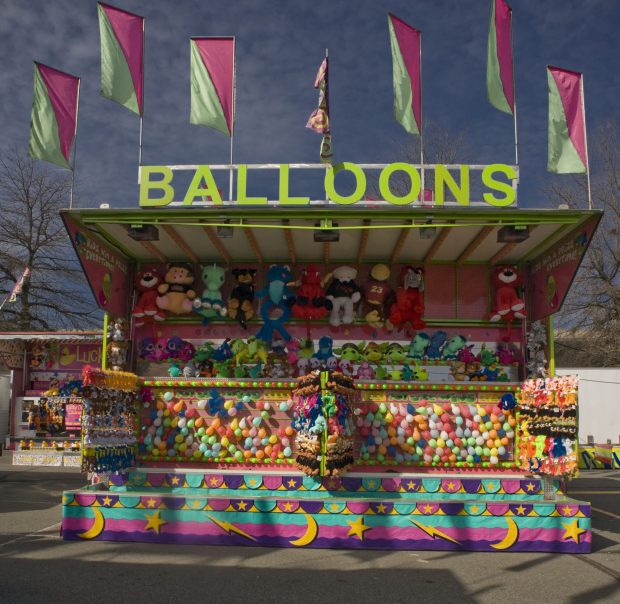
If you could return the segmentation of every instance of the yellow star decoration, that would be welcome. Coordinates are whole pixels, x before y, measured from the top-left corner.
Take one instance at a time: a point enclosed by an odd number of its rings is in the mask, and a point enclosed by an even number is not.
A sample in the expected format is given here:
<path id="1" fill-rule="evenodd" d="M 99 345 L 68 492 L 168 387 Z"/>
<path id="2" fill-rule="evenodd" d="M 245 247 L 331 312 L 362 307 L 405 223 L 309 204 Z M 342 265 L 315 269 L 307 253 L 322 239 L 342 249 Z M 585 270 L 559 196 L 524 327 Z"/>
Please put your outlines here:
<path id="1" fill-rule="evenodd" d="M 145 530 L 153 529 L 159 535 L 161 526 L 167 523 L 166 521 L 160 518 L 160 512 L 158 511 L 151 514 L 145 514 L 148 521 Z"/>
<path id="2" fill-rule="evenodd" d="M 535 488 L 535 484 L 533 483 L 530 483 L 526 484 L 526 490 L 529 492 L 533 492 Z"/>
<path id="3" fill-rule="evenodd" d="M 372 480 L 368 482 L 368 488 L 373 489 L 376 487 L 376 484 L 374 480 Z"/>
<path id="4" fill-rule="evenodd" d="M 363 521 L 365 517 L 361 516 L 355 521 L 347 521 L 351 528 L 350 528 L 346 536 L 356 536 L 362 541 L 364 537 L 363 536 L 365 531 L 370 530 L 372 527 L 365 525 Z"/>
<path id="5" fill-rule="evenodd" d="M 487 490 L 491 490 L 495 488 L 496 485 L 493 483 L 488 483 L 487 486 Z"/>
<path id="6" fill-rule="evenodd" d="M 283 505 L 284 511 L 290 512 L 291 510 L 292 512 L 292 503 L 290 502 L 285 502 Z"/>
<path id="7" fill-rule="evenodd" d="M 562 511 L 564 515 L 572 515 L 572 508 L 569 506 L 565 506 Z"/>
<path id="8" fill-rule="evenodd" d="M 296 485 L 296 481 L 293 479 L 292 479 L 288 481 L 288 484 L 289 488 L 294 488 Z"/>
<path id="9" fill-rule="evenodd" d="M 448 482 L 446 486 L 448 490 L 453 490 L 455 488 L 455 484 L 452 482 Z"/>
<path id="10" fill-rule="evenodd" d="M 237 504 L 237 509 L 240 511 L 246 511 L 247 505 L 248 504 L 244 501 L 239 501 Z"/>
<path id="11" fill-rule="evenodd" d="M 578 518 L 569 523 L 562 523 L 565 529 L 565 532 L 563 536 L 563 540 L 572 539 L 577 543 L 579 543 L 579 539 L 581 534 L 586 532 L 586 530 L 579 527 L 579 523 Z"/>
<path id="12" fill-rule="evenodd" d="M 106 496 L 102 501 L 103 505 L 106 506 L 110 506 L 112 501 L 110 497 L 108 496 Z"/>
<path id="13" fill-rule="evenodd" d="M 517 515 L 524 515 L 525 513 L 525 509 L 521 504 L 520 506 L 516 508 Z"/>
<path id="14" fill-rule="evenodd" d="M 472 505 L 469 509 L 472 514 L 476 514 L 478 511 L 480 506 Z"/>
<path id="15" fill-rule="evenodd" d="M 409 481 L 407 484 L 407 488 L 411 490 L 413 490 L 414 489 L 416 485 L 413 481 Z"/>
<path id="16" fill-rule="evenodd" d="M 177 476 L 173 476 L 170 481 L 171 485 L 178 485 L 180 481 L 180 478 Z"/>
<path id="17" fill-rule="evenodd" d="M 426 514 L 430 514 L 431 513 L 433 509 L 432 506 L 427 504 L 428 505 L 425 505 L 423 509 Z"/>
<path id="18" fill-rule="evenodd" d="M 330 506 L 332 511 L 335 512 L 337 512 L 339 510 L 340 506 L 337 504 L 331 504 Z"/>
<path id="19" fill-rule="evenodd" d="M 216 486 L 218 483 L 218 479 L 214 477 L 212 477 L 209 482 L 211 484 L 209 485 Z"/>
<path id="20" fill-rule="evenodd" d="M 377 505 L 377 513 L 385 513 L 386 509 L 387 509 L 385 505 L 382 503 L 381 503 Z"/>
<path id="21" fill-rule="evenodd" d="M 147 506 L 150 508 L 154 508 L 157 502 L 155 499 L 151 498 L 152 499 L 147 500 Z"/>
<path id="22" fill-rule="evenodd" d="M 197 508 L 202 507 L 200 506 L 204 505 L 204 502 L 199 500 L 194 500 L 191 505 L 193 506 L 191 507 Z"/>

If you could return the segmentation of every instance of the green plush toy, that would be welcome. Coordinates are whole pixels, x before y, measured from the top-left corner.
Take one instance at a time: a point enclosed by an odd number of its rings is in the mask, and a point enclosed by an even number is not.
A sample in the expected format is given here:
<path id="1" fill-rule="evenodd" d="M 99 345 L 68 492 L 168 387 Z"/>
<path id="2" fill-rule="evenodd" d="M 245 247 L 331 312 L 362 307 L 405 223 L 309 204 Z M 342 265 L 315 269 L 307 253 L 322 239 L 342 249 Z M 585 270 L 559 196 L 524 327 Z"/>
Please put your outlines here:
<path id="1" fill-rule="evenodd" d="M 227 309 L 220 290 L 224 282 L 226 269 L 214 264 L 202 267 L 202 279 L 205 287 L 202 293 L 201 298 L 194 301 L 194 307 L 197 313 L 204 317 L 207 321 L 215 317 L 224 317 L 227 313 Z"/>

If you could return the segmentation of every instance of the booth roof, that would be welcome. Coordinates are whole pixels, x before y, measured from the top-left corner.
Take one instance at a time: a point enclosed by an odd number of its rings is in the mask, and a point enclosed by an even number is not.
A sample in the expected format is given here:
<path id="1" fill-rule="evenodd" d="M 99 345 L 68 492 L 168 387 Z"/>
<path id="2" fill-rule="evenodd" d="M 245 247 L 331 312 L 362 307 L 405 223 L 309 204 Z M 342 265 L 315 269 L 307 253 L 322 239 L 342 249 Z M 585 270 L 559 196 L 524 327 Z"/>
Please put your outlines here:
<path id="1" fill-rule="evenodd" d="M 344 206 L 331 204 L 304 208 L 232 206 L 169 207 L 158 209 L 82 209 L 61 211 L 64 220 L 73 219 L 85 229 L 98 235 L 127 257 L 140 263 L 157 263 L 171 261 L 240 263 L 275 262 L 372 263 L 381 262 L 416 264 L 441 263 L 523 263 L 538 257 L 571 232 L 577 233 L 590 219 L 598 223 L 603 212 L 596 210 L 527 209 L 444 206 L 440 207 L 404 207 L 380 205 Z M 529 237 L 521 243 L 498 242 L 498 231 L 506 226 L 529 227 Z M 140 241 L 130 235 L 130 228 L 153 225 L 156 239 Z M 316 241 L 314 235 L 320 228 L 338 230 L 339 241 Z"/>
<path id="2" fill-rule="evenodd" d="M 102 332 L 93 330 L 78 330 L 74 331 L 51 331 L 47 332 L 31 331 L 0 332 L 0 341 L 12 340 L 29 341 L 61 341 L 65 343 L 99 343 L 102 339 Z"/>

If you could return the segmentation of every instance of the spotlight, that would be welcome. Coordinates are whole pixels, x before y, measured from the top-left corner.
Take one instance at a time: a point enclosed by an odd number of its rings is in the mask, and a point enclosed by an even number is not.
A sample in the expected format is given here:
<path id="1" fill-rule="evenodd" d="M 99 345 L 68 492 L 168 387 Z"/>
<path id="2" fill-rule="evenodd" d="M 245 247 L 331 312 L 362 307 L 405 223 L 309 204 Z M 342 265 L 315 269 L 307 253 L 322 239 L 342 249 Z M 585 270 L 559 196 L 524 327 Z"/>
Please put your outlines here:
<path id="1" fill-rule="evenodd" d="M 155 225 L 131 225 L 127 227 L 127 232 L 128 236 L 136 241 L 159 241 L 159 231 Z"/>
<path id="2" fill-rule="evenodd" d="M 427 225 L 420 228 L 419 231 L 419 235 L 421 239 L 431 239 L 435 238 L 437 231 L 436 227 L 431 226 L 433 222 L 432 219 L 428 219 L 425 224 Z"/>
<path id="3" fill-rule="evenodd" d="M 314 231 L 313 237 L 315 242 L 339 242 L 340 233 L 338 229 L 333 229 L 329 227 L 337 227 L 338 223 L 332 224 L 331 220 L 327 219 L 323 219 L 320 223 L 315 225 L 316 229 Z"/>
<path id="4" fill-rule="evenodd" d="M 221 225 L 216 227 L 216 233 L 219 238 L 232 238 L 234 233 L 234 230 L 232 226 L 225 225 Z"/>
<path id="5" fill-rule="evenodd" d="M 518 226 L 505 226 L 499 229 L 497 236 L 497 243 L 519 243 L 529 239 L 529 227 L 520 225 Z"/>

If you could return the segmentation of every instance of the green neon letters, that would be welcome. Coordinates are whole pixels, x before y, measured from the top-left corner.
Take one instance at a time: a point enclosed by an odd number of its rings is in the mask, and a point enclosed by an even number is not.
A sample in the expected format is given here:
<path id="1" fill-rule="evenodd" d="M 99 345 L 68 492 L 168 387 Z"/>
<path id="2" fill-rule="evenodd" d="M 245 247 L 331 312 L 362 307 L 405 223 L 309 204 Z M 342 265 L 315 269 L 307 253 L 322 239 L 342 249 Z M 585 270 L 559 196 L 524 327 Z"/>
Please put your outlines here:
<path id="1" fill-rule="evenodd" d="M 248 165 L 236 166 L 236 200 L 224 202 L 210 166 L 202 165 L 197 167 L 180 205 L 187 206 L 206 201 L 213 205 L 267 206 L 267 197 L 251 197 L 247 195 L 248 181 Z M 402 206 L 418 203 L 422 187 L 420 170 L 411 164 L 399 162 L 384 166 L 379 175 L 378 184 L 381 198 L 391 205 Z M 352 205 L 363 200 L 367 192 L 367 177 L 362 167 L 353 163 L 346 162 L 326 168 L 324 182 L 325 199 L 341 205 Z M 443 205 L 447 200 L 447 192 L 461 206 L 470 206 L 470 166 L 460 164 L 458 173 L 444 165 L 435 165 L 426 169 L 425 181 L 434 183 L 435 205 Z M 139 203 L 142 208 L 168 206 L 177 198 L 173 182 L 174 175 L 171 168 L 164 166 L 143 166 L 141 170 Z M 495 207 L 507 207 L 515 202 L 516 194 L 513 184 L 517 177 L 514 167 L 502 164 L 491 164 L 481 170 L 481 183 L 487 189 L 482 195 L 484 202 Z M 280 164 L 277 204 L 283 206 L 308 206 L 311 198 L 291 196 L 289 184 L 290 168 L 289 164 Z M 347 195 L 337 191 L 335 174 L 342 171 L 349 171 L 355 178 L 355 190 Z M 399 186 L 395 187 L 394 180 L 398 173 Z"/>

